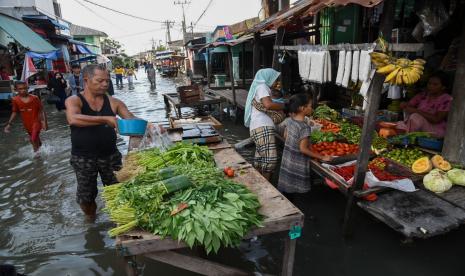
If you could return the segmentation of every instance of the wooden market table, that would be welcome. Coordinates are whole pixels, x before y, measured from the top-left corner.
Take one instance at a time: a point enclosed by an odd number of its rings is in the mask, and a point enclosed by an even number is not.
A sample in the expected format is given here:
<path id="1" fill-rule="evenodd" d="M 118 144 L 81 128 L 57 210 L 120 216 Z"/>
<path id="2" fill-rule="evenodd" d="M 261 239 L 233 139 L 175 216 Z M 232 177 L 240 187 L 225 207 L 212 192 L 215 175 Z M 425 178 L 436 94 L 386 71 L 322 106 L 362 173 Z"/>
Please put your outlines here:
<path id="1" fill-rule="evenodd" d="M 436 194 L 424 189 L 421 181 L 413 181 L 419 189 L 414 192 L 405 192 L 385 187 L 375 187 L 361 191 L 356 191 L 355 195 L 360 198 L 371 193 L 377 193 L 377 200 L 371 201 L 360 200 L 356 203 L 360 208 L 400 233 L 407 239 L 418 238 L 427 238 L 446 233 L 456 228 L 465 223 L 465 187 L 459 187 L 455 186 L 450 190 L 442 194 Z M 312 160 L 311 163 L 312 170 L 322 177 L 330 179 L 333 183 L 337 185 L 339 191 L 346 195 L 349 193 L 350 185 L 339 176 L 331 170 L 323 166 L 317 160 Z"/>
<path id="2" fill-rule="evenodd" d="M 280 232 L 288 232 L 293 225 L 303 227 L 304 221 L 304 214 L 288 200 L 238 153 L 225 140 L 223 142 L 209 145 L 214 154 L 214 158 L 218 167 L 222 168 L 228 166 L 236 168 L 235 181 L 245 185 L 257 196 L 261 206 L 258 212 L 264 216 L 263 227 L 252 229 L 245 238 Z M 127 261 L 127 275 L 136 275 L 135 256 L 142 256 L 194 272 L 206 275 L 249 275 L 254 273 L 247 272 L 198 257 L 184 254 L 176 251 L 176 249 L 186 248 L 187 244 L 167 238 L 163 239 L 146 231 L 138 230 L 116 237 L 116 246 L 119 252 Z M 282 271 L 281 275 L 292 275 L 296 245 L 297 240 L 287 237 L 285 241 Z M 138 144 L 137 140 L 131 136 L 130 149 Z"/>
<path id="3" fill-rule="evenodd" d="M 177 116 L 177 118 L 182 118 L 182 115 L 181 108 L 186 107 L 199 107 L 207 105 L 211 106 L 212 105 L 219 105 L 220 109 L 222 108 L 222 104 L 226 101 L 224 98 L 216 96 L 209 95 L 207 94 L 203 95 L 203 99 L 200 100 L 187 103 L 183 103 L 181 102 L 177 93 L 165 93 L 164 95 L 163 93 L 164 100 L 166 107 L 170 107 L 171 104 L 174 108 Z M 220 117 L 222 117 L 222 112 L 220 112 Z M 222 120 L 222 118 L 219 119 Z"/>

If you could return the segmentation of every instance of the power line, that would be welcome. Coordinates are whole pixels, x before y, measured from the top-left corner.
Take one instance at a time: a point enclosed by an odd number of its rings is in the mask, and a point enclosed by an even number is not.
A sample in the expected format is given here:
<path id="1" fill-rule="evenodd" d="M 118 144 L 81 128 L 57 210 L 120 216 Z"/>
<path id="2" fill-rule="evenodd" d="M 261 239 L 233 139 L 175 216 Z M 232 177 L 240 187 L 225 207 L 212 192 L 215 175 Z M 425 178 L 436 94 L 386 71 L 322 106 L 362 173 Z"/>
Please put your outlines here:
<path id="1" fill-rule="evenodd" d="M 110 8 L 94 2 L 87 0 L 82 0 L 96 6 L 112 11 L 116 13 L 117 13 L 134 18 L 141 20 L 158 23 L 165 23 L 162 21 L 158 20 L 154 20 L 130 14 Z"/>
<path id="2" fill-rule="evenodd" d="M 73 0 L 81 6 L 88 10 L 90 12 L 97 16 L 99 18 L 108 23 L 112 25 L 116 25 L 112 22 L 111 22 L 104 17 L 100 15 L 82 3 L 77 0 Z"/>
<path id="3" fill-rule="evenodd" d="M 194 28 L 200 20 L 205 14 L 206 12 L 209 8 L 213 1 L 214 0 L 210 0 L 206 7 L 202 13 L 199 17 L 194 24 Z"/>
<path id="4" fill-rule="evenodd" d="M 113 38 L 122 38 L 126 37 L 135 36 L 142 34 L 150 33 L 151 32 L 163 30 L 165 28 L 156 28 L 158 29 L 153 29 L 149 30 L 136 33 L 128 34 L 115 37 Z"/>

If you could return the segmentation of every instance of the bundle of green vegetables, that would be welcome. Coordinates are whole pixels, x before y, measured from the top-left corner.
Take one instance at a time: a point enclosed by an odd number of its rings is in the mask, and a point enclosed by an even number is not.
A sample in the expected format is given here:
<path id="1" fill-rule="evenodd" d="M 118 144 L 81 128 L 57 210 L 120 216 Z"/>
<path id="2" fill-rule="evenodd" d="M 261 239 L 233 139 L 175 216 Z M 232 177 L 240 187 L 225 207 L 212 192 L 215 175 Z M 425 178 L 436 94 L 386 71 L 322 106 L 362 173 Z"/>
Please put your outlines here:
<path id="1" fill-rule="evenodd" d="M 332 132 L 314 131 L 313 131 L 310 136 L 311 142 L 312 143 L 328 142 L 332 142 L 337 140 L 337 138 L 338 138 L 336 134 Z"/>
<path id="2" fill-rule="evenodd" d="M 314 118 L 323 119 L 324 119 L 328 120 L 332 122 L 336 122 L 339 120 L 340 116 L 340 114 L 335 110 L 331 108 L 326 105 L 320 105 L 314 110 L 313 115 Z"/>
<path id="3" fill-rule="evenodd" d="M 133 229 L 139 227 L 163 237 L 169 236 L 175 239 L 186 242 L 190 247 L 197 245 L 203 245 L 207 252 L 217 252 L 220 246 L 236 246 L 252 226 L 260 226 L 262 218 L 257 211 L 260 205 L 257 198 L 244 186 L 231 181 L 224 178 L 222 173 L 215 167 L 212 153 L 207 148 L 194 145 L 178 144 L 162 153 L 157 150 L 151 150 L 138 153 L 139 162 L 147 169 L 128 182 L 104 187 L 102 194 L 112 221 L 116 222 L 119 226 L 109 231 L 110 236 L 117 236 Z"/>
<path id="4" fill-rule="evenodd" d="M 361 137 L 362 131 L 360 127 L 352 123 L 345 121 L 340 123 L 341 128 L 338 134 L 344 137 L 350 143 L 355 144 L 359 144 L 361 140 Z"/>

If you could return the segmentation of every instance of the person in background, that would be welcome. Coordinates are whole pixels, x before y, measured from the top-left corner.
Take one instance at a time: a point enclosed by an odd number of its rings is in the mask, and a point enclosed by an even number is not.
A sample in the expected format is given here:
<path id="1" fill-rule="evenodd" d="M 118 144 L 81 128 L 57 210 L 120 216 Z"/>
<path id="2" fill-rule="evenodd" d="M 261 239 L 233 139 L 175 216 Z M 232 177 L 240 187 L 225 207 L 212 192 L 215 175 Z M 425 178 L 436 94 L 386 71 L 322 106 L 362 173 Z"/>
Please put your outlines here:
<path id="1" fill-rule="evenodd" d="M 153 64 L 149 64 L 148 66 L 147 73 L 147 77 L 151 85 L 151 87 L 156 88 L 156 72 L 154 68 Z"/>
<path id="2" fill-rule="evenodd" d="M 404 121 L 397 122 L 397 129 L 408 132 L 418 132 L 416 131 L 428 132 L 434 136 L 440 138 L 444 137 L 446 130 L 448 113 L 450 109 L 452 98 L 447 92 L 447 88 L 449 83 L 447 75 L 443 72 L 439 71 L 430 76 L 425 91 L 418 94 L 407 103 L 401 103 L 401 107 L 407 115 Z"/>
<path id="3" fill-rule="evenodd" d="M 85 67 L 83 73 L 85 88 L 83 92 L 70 97 L 66 101 L 66 111 L 67 119 L 71 129 L 71 157 L 70 162 L 76 174 L 77 182 L 77 201 L 88 220 L 93 221 L 96 215 L 96 204 L 95 199 L 97 195 L 97 178 L 99 174 L 103 185 L 111 185 L 118 182 L 114 173 L 122 167 L 122 157 L 116 146 L 116 139 L 117 115 L 124 119 L 136 118 L 122 101 L 107 95 L 109 83 L 109 74 L 104 66 L 92 64 Z"/>
<path id="4" fill-rule="evenodd" d="M 84 89 L 84 84 L 81 72 L 81 68 L 79 64 L 76 64 L 72 65 L 72 73 L 68 75 L 68 76 L 67 80 L 72 92 L 71 93 L 72 95 L 76 95 L 81 91 Z"/>
<path id="5" fill-rule="evenodd" d="M 56 72 L 53 77 L 49 80 L 48 87 L 48 88 L 53 94 L 59 98 L 59 100 L 55 104 L 58 111 L 65 109 L 65 101 L 68 95 L 66 93 L 66 89 L 68 86 L 67 82 L 64 78 L 62 74 L 58 72 Z"/>
<path id="6" fill-rule="evenodd" d="M 128 67 L 130 68 L 127 68 L 126 74 L 128 82 L 129 87 L 130 86 L 133 86 L 134 77 L 137 81 L 137 78 L 135 74 L 134 69 L 133 67 Z"/>
<path id="7" fill-rule="evenodd" d="M 0 79 L 3 80 L 10 80 L 9 74 L 7 72 L 6 67 L 2 66 L 0 66 Z"/>
<path id="8" fill-rule="evenodd" d="M 288 109 L 291 116 L 285 119 L 282 123 L 277 126 L 277 131 L 285 138 L 285 142 L 279 175 L 278 189 L 285 194 L 302 193 L 310 192 L 310 179 L 311 175 L 310 158 L 316 158 L 326 161 L 330 161 L 329 157 L 314 153 L 310 149 L 310 139 L 311 129 L 305 118 L 312 114 L 312 97 L 307 94 L 295 94 L 289 100 Z"/>
<path id="9" fill-rule="evenodd" d="M 15 82 L 15 89 L 18 93 L 18 95 L 12 98 L 12 113 L 4 129 L 4 133 L 9 133 L 13 121 L 16 117 L 18 113 L 20 114 L 22 119 L 23 125 L 27 132 L 30 138 L 30 141 L 33 147 L 34 152 L 37 152 L 42 144 L 40 138 L 40 132 L 42 129 L 45 130 L 46 126 L 42 103 L 38 97 L 28 93 L 28 86 L 26 82 L 20 81 Z"/>
<path id="10" fill-rule="evenodd" d="M 120 65 L 119 65 L 114 69 L 116 80 L 116 85 L 118 88 L 122 88 L 123 86 L 123 77 L 125 73 L 125 69 Z"/>
<path id="11" fill-rule="evenodd" d="M 269 180 L 276 166 L 278 161 L 275 137 L 275 125 L 272 120 L 267 114 L 256 109 L 252 104 L 253 100 L 262 103 L 265 108 L 269 110 L 283 110 L 285 105 L 278 103 L 274 103 L 271 99 L 271 88 L 279 77 L 280 73 L 270 68 L 262 69 L 257 72 L 249 91 L 245 109 L 244 121 L 246 127 L 249 127 L 250 135 L 255 143 L 256 149 L 254 161 L 254 167 L 261 172 L 262 175 Z"/>
<path id="12" fill-rule="evenodd" d="M 108 94 L 111 96 L 115 95 L 114 94 L 114 87 L 111 77 L 110 71 L 108 70 L 107 69 L 109 81 Z"/>

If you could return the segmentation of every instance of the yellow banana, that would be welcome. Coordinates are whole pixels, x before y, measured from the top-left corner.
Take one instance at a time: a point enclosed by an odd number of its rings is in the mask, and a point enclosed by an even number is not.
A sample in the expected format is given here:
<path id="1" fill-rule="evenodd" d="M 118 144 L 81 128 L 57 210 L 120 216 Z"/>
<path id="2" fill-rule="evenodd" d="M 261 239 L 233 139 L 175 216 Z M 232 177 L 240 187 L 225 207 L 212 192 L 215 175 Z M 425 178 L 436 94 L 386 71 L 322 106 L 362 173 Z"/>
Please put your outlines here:
<path id="1" fill-rule="evenodd" d="M 377 73 L 383 74 L 387 74 L 393 72 L 396 68 L 397 67 L 393 64 L 389 64 L 387 65 L 382 67 L 377 70 Z"/>
<path id="2" fill-rule="evenodd" d="M 403 71 L 402 77 L 403 83 L 407 84 L 405 85 L 410 85 L 411 83 L 411 81 L 409 77 L 410 69 L 408 68 L 404 68 Z"/>
<path id="3" fill-rule="evenodd" d="M 403 58 L 399 58 L 398 60 L 397 58 L 396 64 L 400 66 L 405 67 L 409 66 L 411 62 L 409 59 Z"/>
<path id="4" fill-rule="evenodd" d="M 395 67 L 395 69 L 389 73 L 385 79 L 385 82 L 388 82 L 392 80 L 393 78 L 395 81 L 395 78 L 398 72 L 401 68 L 399 67 Z"/>
<path id="5" fill-rule="evenodd" d="M 425 70 L 424 69 L 424 66 L 422 65 L 416 64 L 412 64 L 409 66 L 420 70 L 421 71 Z"/>
<path id="6" fill-rule="evenodd" d="M 423 59 L 416 59 L 412 62 L 415 64 L 423 65 L 427 62 Z"/>
<path id="7" fill-rule="evenodd" d="M 409 77 L 412 83 L 412 84 L 417 82 L 420 78 L 420 74 L 416 71 L 414 70 L 416 69 L 412 69 L 409 73 Z"/>
<path id="8" fill-rule="evenodd" d="M 389 56 L 387 54 L 378 52 L 371 52 L 370 55 L 372 59 L 389 59 Z"/>
<path id="9" fill-rule="evenodd" d="M 396 85 L 400 86 L 401 84 L 402 86 L 403 80 L 402 78 L 403 74 L 403 69 L 400 69 L 397 74 L 396 77 Z"/>

